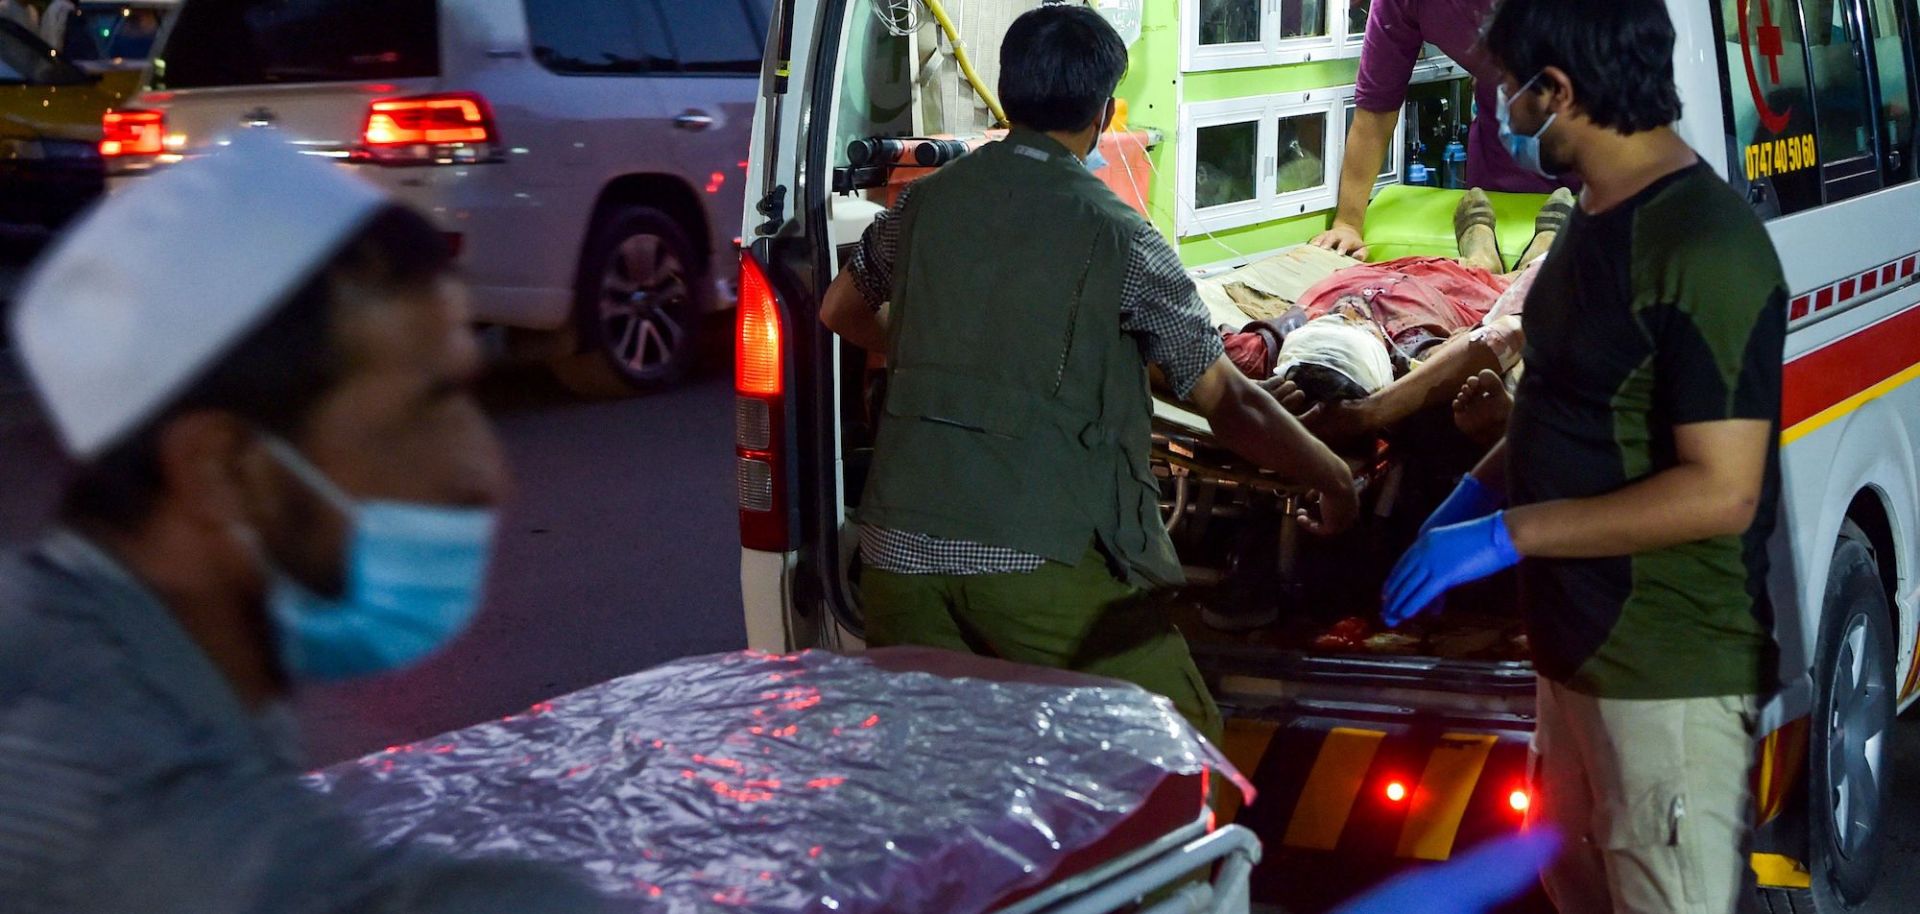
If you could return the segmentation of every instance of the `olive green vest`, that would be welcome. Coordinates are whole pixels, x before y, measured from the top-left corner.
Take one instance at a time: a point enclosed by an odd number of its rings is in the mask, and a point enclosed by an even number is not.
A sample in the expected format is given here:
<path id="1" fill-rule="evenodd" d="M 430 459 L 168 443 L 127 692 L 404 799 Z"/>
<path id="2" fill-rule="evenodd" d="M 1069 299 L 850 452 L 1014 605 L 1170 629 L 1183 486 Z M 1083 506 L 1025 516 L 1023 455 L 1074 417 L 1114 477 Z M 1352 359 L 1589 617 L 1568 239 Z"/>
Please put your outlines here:
<path id="1" fill-rule="evenodd" d="M 1018 130 L 916 183 L 904 211 L 892 295 L 888 386 L 873 466 L 856 519 L 865 524 L 1017 549 L 1076 565 L 1096 540 L 1134 584 L 1174 585 L 1184 577 L 1159 513 L 1159 489 L 1149 467 L 1151 406 L 1145 362 L 1137 342 L 1120 328 L 1121 284 L 1141 218 L 1061 145 L 1043 134 Z"/>

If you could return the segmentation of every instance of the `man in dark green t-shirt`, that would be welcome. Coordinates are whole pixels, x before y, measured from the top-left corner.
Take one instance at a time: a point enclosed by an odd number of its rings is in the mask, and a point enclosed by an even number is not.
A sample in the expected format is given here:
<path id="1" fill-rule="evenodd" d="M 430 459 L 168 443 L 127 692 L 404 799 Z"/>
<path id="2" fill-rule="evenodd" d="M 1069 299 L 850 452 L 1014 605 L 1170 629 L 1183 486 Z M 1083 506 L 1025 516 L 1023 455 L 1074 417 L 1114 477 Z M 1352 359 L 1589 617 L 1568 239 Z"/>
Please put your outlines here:
<path id="1" fill-rule="evenodd" d="M 1503 140 L 1518 160 L 1549 174 L 1575 173 L 1585 182 L 1580 205 L 1542 267 L 1524 312 L 1525 370 L 1505 440 L 1436 512 L 1388 582 L 1384 615 L 1394 625 L 1424 608 L 1451 587 L 1519 564 L 1522 602 L 1540 677 L 1532 813 L 1575 839 L 1544 879 L 1561 912 L 1652 911 L 1732 913 L 1752 887 L 1743 849 L 1749 832 L 1751 742 L 1758 702 L 1776 683 L 1764 544 L 1772 528 L 1778 489 L 1777 442 L 1785 316 L 1782 273 L 1768 235 L 1744 202 L 1671 128 L 1681 112 L 1672 69 L 1674 29 L 1660 0 L 1506 0 L 1488 24 L 1484 43 L 1507 75 L 1499 93 Z"/>

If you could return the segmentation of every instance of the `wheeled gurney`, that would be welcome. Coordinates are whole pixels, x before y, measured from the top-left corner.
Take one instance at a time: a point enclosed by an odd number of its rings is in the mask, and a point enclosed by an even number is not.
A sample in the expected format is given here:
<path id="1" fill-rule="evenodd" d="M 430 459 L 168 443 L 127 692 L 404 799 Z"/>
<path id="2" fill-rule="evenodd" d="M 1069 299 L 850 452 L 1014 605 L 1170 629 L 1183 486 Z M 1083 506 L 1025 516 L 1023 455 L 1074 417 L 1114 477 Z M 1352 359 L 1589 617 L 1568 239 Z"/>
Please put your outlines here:
<path id="1" fill-rule="evenodd" d="M 1022 914 L 1100 914 L 1147 898 L 1153 911 L 1245 912 L 1258 843 L 1244 827 L 1212 828 L 1206 793 L 1215 773 L 1249 790 L 1236 770 L 1161 699 L 1129 685 L 937 651 L 898 648 L 853 658 L 815 651 L 791 656 L 739 653 L 684 660 L 536 705 L 525 713 L 333 766 L 310 777 L 311 784 L 341 801 L 381 844 L 409 843 L 465 857 L 500 855 L 543 861 L 571 871 L 638 911 L 871 912 L 896 911 Z"/>

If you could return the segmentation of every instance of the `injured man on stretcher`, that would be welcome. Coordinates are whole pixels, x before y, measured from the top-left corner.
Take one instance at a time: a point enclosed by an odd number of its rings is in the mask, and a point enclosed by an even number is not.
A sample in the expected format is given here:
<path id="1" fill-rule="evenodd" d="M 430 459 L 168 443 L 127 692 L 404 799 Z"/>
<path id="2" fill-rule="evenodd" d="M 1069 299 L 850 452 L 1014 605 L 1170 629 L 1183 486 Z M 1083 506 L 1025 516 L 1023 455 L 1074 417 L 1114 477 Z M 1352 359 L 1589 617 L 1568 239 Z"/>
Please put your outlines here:
<path id="1" fill-rule="evenodd" d="M 1193 586 L 1186 594 L 1204 627 L 1190 629 L 1205 653 L 1212 629 L 1261 645 L 1321 652 L 1414 653 L 1453 658 L 1525 659 L 1525 637 L 1497 582 L 1461 599 L 1448 614 L 1385 633 L 1375 619 L 1380 581 L 1431 509 L 1504 432 L 1511 401 L 1508 386 L 1521 369 L 1521 313 L 1538 269 L 1572 214 L 1573 196 L 1563 191 L 1547 199 L 1535 219 L 1531 242 L 1510 262 L 1497 245 L 1492 208 L 1484 194 L 1469 190 L 1454 213 L 1459 258 L 1415 257 L 1368 264 L 1305 245 L 1198 282 L 1236 366 L 1269 389 L 1313 431 L 1354 462 L 1365 485 L 1362 522 L 1347 536 L 1325 542 L 1287 529 L 1292 502 L 1279 482 L 1253 475 L 1211 443 L 1205 427 L 1183 422 L 1168 403 L 1157 406 L 1156 442 L 1167 522 Z"/>
<path id="2" fill-rule="evenodd" d="M 1475 444 L 1487 448 L 1501 436 L 1511 403 L 1504 379 L 1518 369 L 1522 339 L 1520 317 L 1537 268 L 1571 214 L 1572 195 L 1563 189 L 1547 201 L 1536 220 L 1536 233 L 1511 272 L 1499 272 L 1504 263 L 1494 238 L 1492 209 L 1483 193 L 1468 191 L 1454 217 L 1459 259 L 1419 257 L 1341 268 L 1308 289 L 1279 318 L 1254 321 L 1224 335 L 1230 357 L 1249 377 L 1261 381 L 1323 439 L 1342 446 L 1365 442 L 1422 411 L 1451 403 L 1455 425 Z"/>

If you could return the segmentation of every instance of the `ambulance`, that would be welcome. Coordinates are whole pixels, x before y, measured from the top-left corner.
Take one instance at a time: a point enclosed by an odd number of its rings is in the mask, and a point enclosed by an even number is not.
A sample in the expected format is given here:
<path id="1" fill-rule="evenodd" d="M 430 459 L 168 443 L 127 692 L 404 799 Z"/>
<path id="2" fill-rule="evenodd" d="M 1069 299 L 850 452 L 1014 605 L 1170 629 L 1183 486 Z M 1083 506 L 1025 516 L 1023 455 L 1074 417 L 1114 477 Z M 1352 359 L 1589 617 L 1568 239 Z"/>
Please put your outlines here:
<path id="1" fill-rule="evenodd" d="M 1889 739 L 1896 714 L 1920 695 L 1920 539 L 1920 263 L 1915 0 L 1670 0 L 1684 137 L 1765 219 L 1791 290 L 1781 423 L 1784 484 L 1769 581 L 1784 686 L 1765 707 L 1753 773 L 1758 830 L 1751 860 L 1766 908 L 1775 911 L 1853 911 L 1867 903 L 1887 848 Z M 1255 899 L 1321 907 L 1383 871 L 1440 859 L 1524 820 L 1533 687 L 1524 634 L 1501 582 L 1455 592 L 1443 622 L 1414 633 L 1376 632 L 1380 577 L 1461 468 L 1442 432 L 1397 434 L 1370 468 L 1359 531 L 1323 542 L 1292 528 L 1293 492 L 1212 444 L 1202 423 L 1160 421 L 1153 442 L 1165 516 L 1191 580 L 1173 609 L 1230 721 L 1225 750 L 1261 789 L 1257 802 L 1220 810 L 1259 835 L 1266 853 L 1253 879 Z M 859 650 L 863 635 L 856 509 L 869 463 L 882 376 L 871 356 L 833 337 L 816 319 L 821 297 L 865 225 L 904 187 L 998 126 L 982 89 L 994 85 L 1000 35 L 1034 0 L 778 0 L 755 122 L 737 337 L 737 472 L 746 630 L 754 648 Z M 1093 0 L 1129 43 L 1132 67 L 1119 89 L 1126 120 L 1103 138 L 1104 179 L 1164 231 L 1203 285 L 1293 251 L 1329 224 L 1369 0 Z M 1367 223 L 1373 257 L 1453 253 L 1450 217 L 1473 95 L 1467 73 L 1436 52 L 1420 63 Z M 1204 619 L 1238 601 L 1277 607 L 1277 621 L 1251 632 L 1213 632 Z M 1523 248 L 1538 200 L 1502 200 L 1502 250 Z"/>

